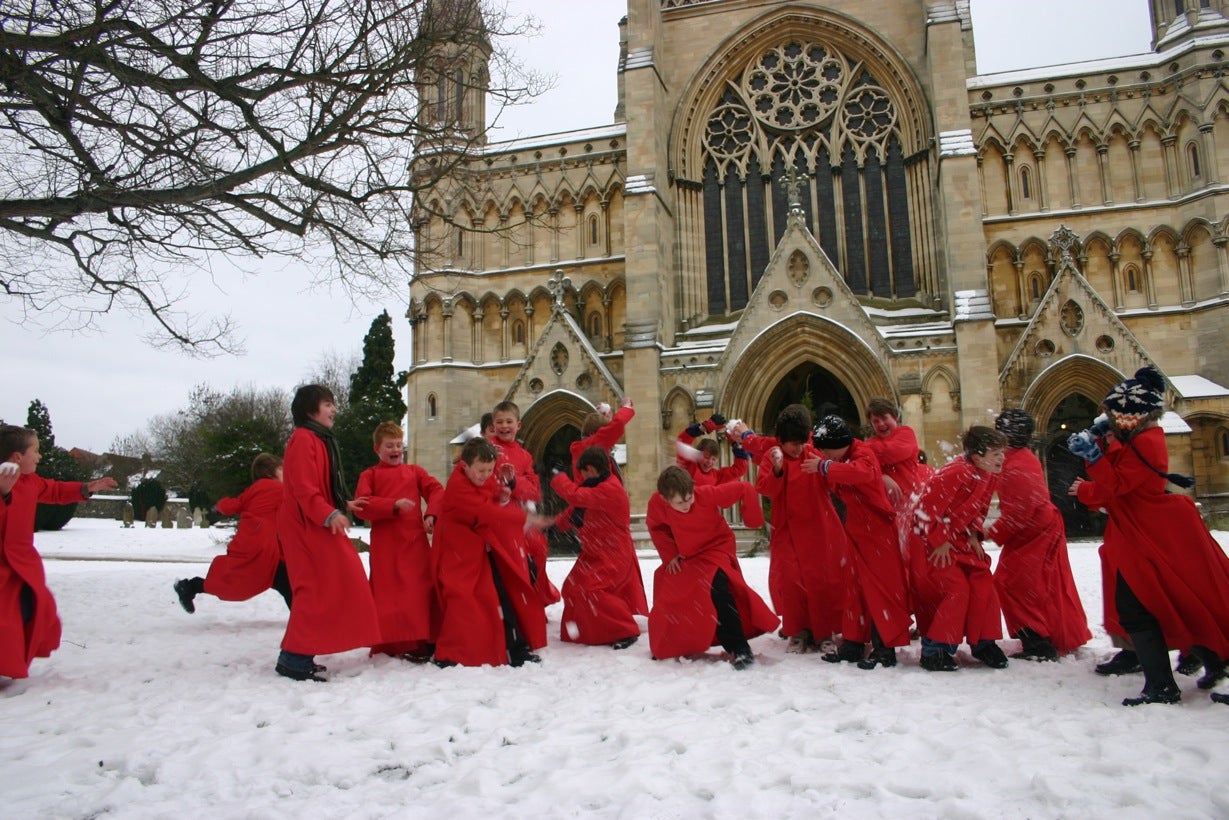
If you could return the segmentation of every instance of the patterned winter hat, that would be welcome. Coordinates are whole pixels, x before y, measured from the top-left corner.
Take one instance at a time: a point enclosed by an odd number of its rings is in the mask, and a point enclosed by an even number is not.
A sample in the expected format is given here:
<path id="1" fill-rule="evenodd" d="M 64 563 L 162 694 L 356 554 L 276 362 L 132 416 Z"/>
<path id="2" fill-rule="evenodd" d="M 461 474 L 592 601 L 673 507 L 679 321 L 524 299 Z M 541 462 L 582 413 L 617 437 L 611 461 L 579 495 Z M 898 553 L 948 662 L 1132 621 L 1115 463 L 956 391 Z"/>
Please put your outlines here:
<path id="1" fill-rule="evenodd" d="M 995 428 L 1006 436 L 1010 447 L 1015 448 L 1026 447 L 1029 443 L 1035 428 L 1034 419 L 1022 409 L 1010 408 L 1002 411 L 995 421 Z"/>
<path id="2" fill-rule="evenodd" d="M 852 434 L 847 424 L 839 415 L 827 415 L 820 419 L 813 432 L 813 442 L 815 447 L 826 450 L 836 450 L 849 446 L 853 440 Z"/>
<path id="3" fill-rule="evenodd" d="M 1154 366 L 1150 365 L 1138 370 L 1132 379 L 1125 380 L 1114 386 L 1104 400 L 1103 404 L 1113 419 L 1116 427 L 1125 431 L 1132 430 L 1152 414 L 1163 411 L 1165 382 L 1161 372 Z"/>

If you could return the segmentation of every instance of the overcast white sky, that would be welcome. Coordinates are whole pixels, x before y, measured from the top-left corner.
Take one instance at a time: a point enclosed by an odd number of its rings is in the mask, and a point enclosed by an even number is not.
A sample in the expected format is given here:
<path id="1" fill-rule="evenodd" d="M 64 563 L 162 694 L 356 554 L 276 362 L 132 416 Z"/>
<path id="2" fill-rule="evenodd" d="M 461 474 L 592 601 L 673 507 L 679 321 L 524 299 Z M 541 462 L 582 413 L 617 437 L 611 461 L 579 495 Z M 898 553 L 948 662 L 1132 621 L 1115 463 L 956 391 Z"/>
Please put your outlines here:
<path id="1" fill-rule="evenodd" d="M 397 369 L 408 369 L 407 292 L 392 293 L 380 303 L 351 304 L 338 290 L 307 289 L 311 277 L 300 263 L 282 263 L 264 268 L 260 277 L 244 276 L 217 259 L 212 282 L 202 276 L 193 282 L 192 307 L 197 311 L 229 312 L 239 325 L 246 355 L 197 361 L 176 352 L 152 349 L 140 340 L 151 329 L 141 318 L 122 315 L 103 317 L 96 333 L 85 335 L 45 331 L 37 317 L 23 317 L 17 305 L 0 297 L 0 342 L 5 354 L 3 387 L 0 391 L 0 420 L 24 425 L 29 402 L 38 397 L 49 407 L 58 445 L 104 452 L 116 436 L 140 430 L 151 417 L 183 408 L 194 384 L 209 383 L 224 391 L 236 385 L 279 386 L 289 389 L 301 382 L 324 355 L 357 353 L 372 319 L 386 308 L 392 316 L 397 337 Z M 557 77 L 556 86 L 529 106 L 505 112 L 495 140 L 602 125 L 611 122 L 616 99 L 617 22 L 626 12 L 626 0 L 508 0 L 508 7 L 515 15 L 530 11 L 542 22 L 541 36 L 514 46 L 524 62 Z M 1149 47 L 1148 0 L 972 0 L 980 72 L 985 73 L 1145 52 Z"/>

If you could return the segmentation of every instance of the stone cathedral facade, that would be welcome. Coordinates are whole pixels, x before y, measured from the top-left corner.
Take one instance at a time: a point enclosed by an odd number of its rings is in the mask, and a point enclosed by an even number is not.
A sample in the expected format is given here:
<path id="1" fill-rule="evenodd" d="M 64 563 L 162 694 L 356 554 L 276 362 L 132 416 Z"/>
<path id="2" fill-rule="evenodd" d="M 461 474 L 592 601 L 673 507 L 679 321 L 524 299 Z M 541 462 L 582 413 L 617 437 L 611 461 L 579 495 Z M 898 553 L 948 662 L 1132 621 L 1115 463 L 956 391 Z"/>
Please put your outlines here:
<path id="1" fill-rule="evenodd" d="M 478 146 L 421 161 L 455 163 L 443 181 L 420 195 L 415 229 L 423 258 L 411 284 L 412 361 L 407 388 L 410 458 L 443 479 L 456 452 L 448 443 L 504 398 L 521 406 L 524 443 L 544 468 L 561 459 L 594 405 L 631 397 L 638 413 L 627 431 L 624 476 L 636 511 L 642 511 L 681 428 L 716 411 L 768 433 L 783 405 L 802 400 L 859 424 L 872 397 L 893 397 L 935 464 L 957 450 L 960 431 L 1011 405 L 1033 413 L 1055 500 L 1066 504 L 1069 526 L 1083 526 L 1064 493 L 1078 466 L 1064 447 L 1067 434 L 1088 424 L 1108 387 L 1151 362 L 1169 377 L 1171 470 L 1197 475 L 1195 494 L 1208 513 L 1229 509 L 1229 48 L 1229 0 L 1147 0 L 1154 25 L 1151 53 L 992 75 L 978 75 L 968 0 L 631 0 L 619 26 L 618 103 L 612 124 L 495 144 L 481 139 L 488 48 L 480 39 L 462 46 L 424 94 Z"/>

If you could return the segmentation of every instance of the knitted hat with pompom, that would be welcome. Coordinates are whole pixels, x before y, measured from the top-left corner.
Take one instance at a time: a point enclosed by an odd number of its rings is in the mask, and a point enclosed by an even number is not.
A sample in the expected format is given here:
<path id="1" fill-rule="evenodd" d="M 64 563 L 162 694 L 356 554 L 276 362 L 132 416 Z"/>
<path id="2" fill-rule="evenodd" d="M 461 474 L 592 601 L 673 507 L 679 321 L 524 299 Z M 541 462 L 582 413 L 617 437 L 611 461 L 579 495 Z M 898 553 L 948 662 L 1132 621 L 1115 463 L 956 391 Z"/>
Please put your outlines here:
<path id="1" fill-rule="evenodd" d="M 1124 380 L 1113 387 L 1104 399 L 1103 404 L 1113 419 L 1116 427 L 1125 431 L 1132 430 L 1149 417 L 1164 410 L 1164 396 L 1165 384 L 1164 377 L 1155 366 L 1150 365 L 1138 370 L 1133 378 Z"/>

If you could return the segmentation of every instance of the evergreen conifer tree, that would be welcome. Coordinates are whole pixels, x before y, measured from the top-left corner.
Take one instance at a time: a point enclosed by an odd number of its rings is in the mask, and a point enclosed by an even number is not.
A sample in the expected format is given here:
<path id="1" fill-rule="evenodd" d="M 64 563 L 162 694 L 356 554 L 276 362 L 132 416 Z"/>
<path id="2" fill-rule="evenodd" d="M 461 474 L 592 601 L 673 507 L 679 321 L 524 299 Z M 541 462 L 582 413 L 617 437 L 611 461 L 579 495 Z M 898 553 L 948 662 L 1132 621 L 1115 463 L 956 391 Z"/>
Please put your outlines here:
<path id="1" fill-rule="evenodd" d="M 42 477 L 63 481 L 86 481 L 89 477 L 88 470 L 70 455 L 68 451 L 56 445 L 48 408 L 37 398 L 29 404 L 26 426 L 35 432 L 38 438 L 42 458 L 37 471 Z M 62 529 L 75 513 L 77 504 L 51 505 L 39 504 L 36 511 L 35 528 L 40 531 L 49 531 Z"/>

